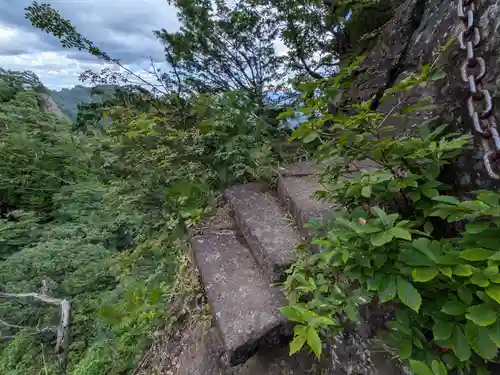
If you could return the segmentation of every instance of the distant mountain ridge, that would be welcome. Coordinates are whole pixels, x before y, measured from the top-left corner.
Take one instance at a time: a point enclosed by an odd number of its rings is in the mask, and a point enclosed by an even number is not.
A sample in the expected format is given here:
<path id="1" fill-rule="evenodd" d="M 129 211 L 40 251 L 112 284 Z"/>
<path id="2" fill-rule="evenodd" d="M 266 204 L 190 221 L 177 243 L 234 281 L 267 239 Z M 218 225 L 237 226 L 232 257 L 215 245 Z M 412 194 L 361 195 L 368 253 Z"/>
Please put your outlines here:
<path id="1" fill-rule="evenodd" d="M 64 114 L 73 121 L 76 121 L 78 109 L 78 104 L 93 102 L 101 102 L 103 94 L 92 94 L 94 88 L 81 85 L 78 85 L 70 89 L 64 88 L 60 90 L 49 90 L 50 96 Z M 107 92 L 112 93 L 116 87 L 108 85 L 103 85 L 95 87 L 106 94 Z"/>

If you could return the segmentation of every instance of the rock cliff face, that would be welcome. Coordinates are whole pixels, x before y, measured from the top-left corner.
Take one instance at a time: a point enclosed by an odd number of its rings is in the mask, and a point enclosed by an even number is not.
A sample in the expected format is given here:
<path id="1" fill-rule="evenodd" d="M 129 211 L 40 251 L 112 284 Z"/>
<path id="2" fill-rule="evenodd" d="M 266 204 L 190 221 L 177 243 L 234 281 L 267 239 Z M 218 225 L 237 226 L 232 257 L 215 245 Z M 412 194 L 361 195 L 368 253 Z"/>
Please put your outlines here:
<path id="1" fill-rule="evenodd" d="M 350 95 L 353 100 L 365 100 L 375 96 L 380 97 L 384 90 L 389 88 L 412 72 L 417 71 L 421 65 L 435 62 L 439 56 L 438 64 L 447 74 L 445 79 L 432 83 L 412 94 L 413 99 L 426 97 L 431 99 L 438 108 L 434 111 L 420 113 L 402 123 L 396 125 L 405 132 L 425 120 L 437 116 L 437 122 L 450 124 L 450 130 L 472 134 L 472 125 L 467 109 L 468 87 L 461 77 L 460 68 L 464 61 L 466 53 L 460 49 L 456 40 L 446 51 L 441 51 L 450 39 L 456 37 L 461 29 L 460 21 L 457 15 L 458 0 L 408 0 L 398 8 L 394 16 L 381 30 L 372 47 L 364 52 L 366 59 L 363 64 L 361 73 L 354 82 Z M 476 21 L 481 33 L 481 43 L 476 49 L 476 55 L 484 57 L 487 67 L 487 73 L 483 81 L 484 87 L 490 90 L 493 97 L 496 119 L 500 118 L 500 101 L 498 97 L 500 80 L 500 3 L 496 0 L 484 0 L 479 2 L 476 14 Z M 458 193 L 463 193 L 478 188 L 500 188 L 500 181 L 493 180 L 486 174 L 477 136 L 473 144 L 466 150 L 456 163 L 443 172 L 443 178 L 449 183 L 453 183 Z M 395 103 L 386 102 L 377 109 L 386 113 Z"/>
<path id="2" fill-rule="evenodd" d="M 53 113 L 58 117 L 69 121 L 69 118 L 64 114 L 53 100 L 51 97 L 46 94 L 40 94 L 39 97 L 39 103 L 40 109 L 44 112 L 48 112 Z"/>

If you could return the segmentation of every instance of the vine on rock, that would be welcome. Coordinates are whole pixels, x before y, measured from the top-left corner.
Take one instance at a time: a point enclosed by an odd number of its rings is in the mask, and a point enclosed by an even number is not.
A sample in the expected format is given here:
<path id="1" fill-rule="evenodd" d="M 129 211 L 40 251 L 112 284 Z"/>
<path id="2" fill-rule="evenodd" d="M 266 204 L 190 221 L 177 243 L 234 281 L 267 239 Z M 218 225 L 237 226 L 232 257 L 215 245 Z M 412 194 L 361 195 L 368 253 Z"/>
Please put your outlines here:
<path id="1" fill-rule="evenodd" d="M 427 100 L 410 103 L 408 92 L 444 77 L 433 65 L 423 66 L 420 72 L 410 75 L 385 92 L 380 102 L 393 105 L 387 114 L 372 111 L 371 100 L 345 107 L 344 112 L 334 115 L 328 111 L 329 105 L 341 103 L 344 89 L 350 86 L 349 78 L 360 63 L 359 59 L 331 79 L 299 84 L 303 99 L 300 111 L 309 119 L 296 129 L 292 137 L 317 147 L 316 159 L 326 167 L 321 179 L 325 190 L 316 193 L 317 197 L 331 202 L 336 208 L 330 220 L 317 224 L 310 224 L 315 234 L 312 241 L 316 249 L 304 249 L 299 260 L 289 269 L 285 286 L 290 305 L 281 309 L 288 319 L 296 323 L 290 349 L 293 354 L 306 344 L 319 357 L 322 351 L 321 337 L 334 336 L 343 330 L 345 323 L 359 320 L 359 306 L 371 303 L 388 305 L 394 313 L 383 335 L 386 345 L 418 375 L 444 375 L 455 372 L 485 375 L 487 362 L 497 358 L 500 341 L 500 284 L 498 240 L 500 233 L 500 194 L 490 191 L 475 191 L 471 200 L 464 200 L 450 194 L 451 188 L 440 181 L 441 168 L 454 160 L 469 141 L 469 136 L 445 132 L 447 125 L 430 121 L 404 133 L 393 125 L 396 118 L 408 118 L 417 111 L 432 108 Z"/>

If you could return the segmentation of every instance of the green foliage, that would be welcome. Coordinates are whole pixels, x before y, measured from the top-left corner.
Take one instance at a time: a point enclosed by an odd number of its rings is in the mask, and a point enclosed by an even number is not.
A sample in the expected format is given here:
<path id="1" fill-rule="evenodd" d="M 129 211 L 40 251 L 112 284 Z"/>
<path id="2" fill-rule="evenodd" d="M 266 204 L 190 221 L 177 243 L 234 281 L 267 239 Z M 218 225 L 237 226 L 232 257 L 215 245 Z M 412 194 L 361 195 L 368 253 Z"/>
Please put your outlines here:
<path id="1" fill-rule="evenodd" d="M 332 235 L 315 240 L 325 251 L 297 263 L 287 283 L 293 305 L 282 312 L 297 323 L 291 349 L 295 353 L 306 343 L 318 357 L 322 354 L 321 335 L 340 331 L 345 316 L 355 321 L 358 306 L 376 295 L 407 309 L 408 322 L 425 313 L 432 288 L 427 293 L 420 286 L 459 274 L 474 281 L 489 303 L 499 297 L 497 289 L 485 283 L 497 275 L 492 264 L 482 274 L 475 271 L 481 261 L 461 259 L 459 264 L 435 266 L 440 259 L 433 246 L 417 241 L 433 230 L 427 219 L 438 204 L 459 207 L 460 202 L 448 202 L 438 189 L 446 188 L 437 182 L 439 168 L 456 154 L 466 140 L 448 137 L 438 142 L 438 132 L 384 142 L 375 135 L 388 131 L 380 114 L 370 111 L 367 103 L 353 109 L 354 116 L 334 116 L 327 111 L 330 103 L 341 103 L 345 74 L 309 84 L 303 77 L 327 77 L 336 71 L 336 60 L 349 42 L 377 28 L 392 11 L 396 2 L 298 1 L 273 2 L 249 0 L 231 2 L 174 0 L 181 26 L 179 33 L 154 32 L 164 45 L 168 68 L 165 72 L 152 67 L 158 81 L 152 83 L 135 74 L 80 33 L 50 5 L 33 2 L 25 14 L 34 26 L 57 37 L 65 48 L 81 49 L 107 62 L 116 64 L 124 74 L 108 69 L 99 75 L 88 71 L 81 76 L 96 85 L 110 84 L 116 90 L 99 102 L 79 106 L 75 127 L 37 110 L 37 97 L 2 79 L 0 86 L 4 122 L 10 125 L 0 130 L 7 162 L 1 168 L 0 281 L 8 291 L 43 291 L 50 295 L 71 297 L 74 306 L 68 372 L 74 374 L 129 374 L 138 362 L 150 335 L 165 317 L 165 307 L 174 300 L 183 258 L 181 251 L 186 228 L 196 222 L 219 191 L 231 183 L 272 178 L 276 166 L 287 159 L 277 146 L 288 134 L 273 117 L 283 109 L 269 105 L 276 100 L 265 93 L 282 86 L 284 71 L 296 73 L 303 101 L 298 109 L 309 120 L 295 131 L 293 138 L 302 140 L 312 149 L 319 145 L 320 158 L 328 160 L 329 198 L 344 203 L 346 213 L 330 229 Z M 6 329 L 14 338 L 1 344 L 0 373 L 20 374 L 58 371 L 51 346 L 54 336 L 34 334 L 32 327 L 54 326 L 57 310 L 35 305 L 19 307 L 12 301 L 1 301 L 0 315 L 26 327 Z M 461 286 L 447 308 L 453 318 L 486 324 L 494 320 L 488 306 L 479 307 L 472 287 Z M 382 170 L 340 183 L 341 168 L 359 160 L 362 151 L 373 160 L 383 160 Z M 455 357 L 464 358 L 470 348 L 459 344 L 472 334 L 462 322 L 449 332 L 440 327 L 439 335 L 459 349 Z M 396 215 L 387 199 L 397 197 L 418 205 L 417 215 L 409 215 L 409 206 Z M 421 75 L 406 80 L 398 87 L 403 91 L 428 79 L 439 79 L 430 68 Z M 398 271 L 400 244 L 408 252 L 407 259 L 427 260 Z M 403 344 L 408 358 L 424 348 L 424 337 Z M 418 371 L 443 371 L 440 362 L 422 362 Z M 277 55 L 274 44 L 279 35 L 289 48 L 287 55 Z M 385 14 L 385 18 L 366 17 L 375 8 Z M 482 253 L 463 253 L 474 260 L 486 256 Z M 370 225 L 357 225 L 360 211 Z M 500 339 L 497 332 L 488 336 L 495 343 Z M 477 348 L 485 348 L 486 341 L 477 339 Z M 368 271 L 372 265 L 381 270 L 377 275 Z M 465 298 L 474 309 L 461 308 Z M 352 12 L 352 21 L 346 20 L 346 12 Z M 351 284 L 356 276 L 362 284 Z"/>
<path id="2" fill-rule="evenodd" d="M 345 110 L 349 115 L 339 114 L 334 116 L 328 112 L 328 102 L 341 99 L 343 85 L 347 84 L 355 64 L 345 68 L 335 78 L 302 85 L 304 102 L 300 109 L 309 119 L 295 131 L 293 137 L 318 143 L 317 158 L 327 166 L 323 176 L 324 190 L 317 192 L 318 197 L 333 202 L 339 207 L 330 221 L 315 227 L 316 234 L 313 241 L 321 251 L 306 253 L 290 270 L 285 285 L 291 305 L 284 312 L 290 320 L 299 322 L 300 330 L 316 329 L 317 317 L 330 321 L 357 321 L 358 306 L 373 302 L 390 304 L 395 312 L 395 320 L 386 323 L 385 341 L 403 360 L 409 360 L 412 371 L 419 375 L 445 374 L 449 371 L 484 372 L 481 362 L 497 358 L 500 297 L 499 256 L 496 240 L 499 232 L 500 194 L 488 191 L 476 191 L 473 199 L 465 200 L 449 195 L 449 187 L 439 181 L 441 168 L 452 161 L 469 141 L 467 136 L 445 133 L 446 125 L 422 124 L 417 131 L 406 134 L 396 130 L 392 124 L 395 118 L 403 118 L 429 104 L 425 101 L 409 104 L 406 94 L 416 87 L 443 77 L 433 67 L 424 66 L 420 72 L 409 76 L 385 93 L 382 100 L 393 104 L 388 115 L 371 110 L 371 101 L 356 104 Z M 300 311 L 302 316 L 315 316 L 314 320 L 294 319 L 290 311 Z M 291 348 L 295 351 L 309 341 L 298 338 Z M 334 325 L 334 329 L 321 331 L 327 335 L 338 333 L 340 325 Z M 311 349 L 319 355 L 318 345 L 314 343 Z M 320 94 L 311 99 L 310 90 Z M 460 235 L 445 235 L 460 230 Z"/>
<path id="3" fill-rule="evenodd" d="M 199 95 L 188 98 L 182 104 L 171 96 L 157 97 L 143 90 L 125 87 L 95 108 L 85 107 L 93 115 L 86 118 L 90 127 L 105 116 L 110 125 L 98 132 L 81 132 L 53 115 L 39 111 L 37 92 L 15 87 L 10 100 L 0 103 L 0 114 L 5 125 L 0 132 L 3 162 L 0 168 L 0 197 L 2 204 L 0 223 L 0 285 L 9 292 L 38 292 L 72 299 L 73 309 L 68 374 L 128 374 L 140 360 L 152 333 L 164 318 L 176 320 L 165 307 L 176 295 L 176 280 L 182 266 L 186 227 L 196 222 L 221 188 L 235 182 L 271 177 L 282 156 L 275 151 L 274 143 L 286 139 L 286 132 L 269 121 L 269 114 L 245 92 L 234 91 L 215 96 Z M 0 342 L 0 371 L 3 375 L 45 372 L 43 354 L 49 373 L 60 373 L 53 349 L 54 332 L 37 333 L 35 329 L 57 325 L 58 309 L 37 304 L 20 304 L 15 300 L 0 300 L 0 319 L 18 327 L 2 327 L 2 335 L 14 338 Z"/>
<path id="4" fill-rule="evenodd" d="M 6 101 L 11 100 L 14 95 L 20 90 L 26 89 L 40 93 L 48 93 L 48 91 L 38 77 L 32 71 L 22 71 L 24 72 L 7 70 L 0 68 L 0 101 Z"/>
<path id="5" fill-rule="evenodd" d="M 45 211 L 49 210 L 53 202 L 51 198 L 55 191 L 86 172 L 85 168 L 81 170 L 80 165 L 85 164 L 87 155 L 84 149 L 82 153 L 70 152 L 71 148 L 78 147 L 79 139 L 71 135 L 67 122 L 54 118 L 53 114 L 41 113 L 38 103 L 38 93 L 31 91 L 18 90 L 10 100 L 0 103 L 0 120 L 3 126 L 0 136 L 0 153 L 2 160 L 0 167 L 0 186 L 1 206 L 0 211 L 4 215 L 10 210 L 21 205 L 28 205 L 36 210 Z M 47 149 L 46 145 L 54 146 Z"/>
<path id="6" fill-rule="evenodd" d="M 181 27 L 179 32 L 170 33 L 164 29 L 154 33 L 164 43 L 167 61 L 174 69 L 179 78 L 188 86 L 202 92 L 217 92 L 233 90 L 245 90 L 259 102 L 263 93 L 284 77 L 280 70 L 283 59 L 275 53 L 274 43 L 278 32 L 277 23 L 272 14 L 258 7 L 251 6 L 247 0 L 238 0 L 234 2 L 197 0 L 198 1 L 174 0 L 170 3 L 176 6 Z"/>
<path id="7" fill-rule="evenodd" d="M 275 22 L 278 26 L 280 39 L 287 48 L 284 58 L 284 63 L 287 69 L 299 75 L 303 75 L 316 79 L 326 78 L 336 74 L 340 59 L 348 55 L 355 55 L 370 46 L 376 31 L 386 23 L 393 15 L 396 9 L 404 1 L 400 0 L 326 0 L 322 1 L 312 0 L 249 0 L 254 6 L 262 7 L 276 18 Z"/>

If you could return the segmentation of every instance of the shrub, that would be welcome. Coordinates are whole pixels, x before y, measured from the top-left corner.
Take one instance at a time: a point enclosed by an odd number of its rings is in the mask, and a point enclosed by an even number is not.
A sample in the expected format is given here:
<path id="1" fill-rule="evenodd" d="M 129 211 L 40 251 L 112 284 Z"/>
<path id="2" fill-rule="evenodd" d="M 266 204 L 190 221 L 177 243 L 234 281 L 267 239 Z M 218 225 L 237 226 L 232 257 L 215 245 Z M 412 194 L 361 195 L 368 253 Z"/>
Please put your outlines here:
<path id="1" fill-rule="evenodd" d="M 318 198 L 329 200 L 337 207 L 330 221 L 313 225 L 316 233 L 312 241 L 321 251 L 306 250 L 290 270 L 285 285 L 290 304 L 282 310 L 289 320 L 296 322 L 294 339 L 290 347 L 292 353 L 298 351 L 305 343 L 319 356 L 321 352 L 320 336 L 340 332 L 345 321 L 358 321 L 358 307 L 371 302 L 393 306 L 395 318 L 386 324 L 385 342 L 402 360 L 408 360 L 411 368 L 418 375 L 440 375 L 456 370 L 468 373 L 487 374 L 484 363 L 497 357 L 500 340 L 500 321 L 498 317 L 500 298 L 500 254 L 497 243 L 500 232 L 500 194 L 489 191 L 475 191 L 472 199 L 464 200 L 450 194 L 450 188 L 439 180 L 442 167 L 453 161 L 469 141 L 467 136 L 445 132 L 446 124 L 422 124 L 418 130 L 402 134 L 390 124 L 396 116 L 404 117 L 430 105 L 425 100 L 409 105 L 407 92 L 444 76 L 431 66 L 424 66 L 419 73 L 411 75 L 384 93 L 381 101 L 394 103 L 388 115 L 374 111 L 371 100 L 350 106 L 344 114 L 332 115 L 327 110 L 329 102 L 342 100 L 342 89 L 349 85 L 348 78 L 355 65 L 346 68 L 335 78 L 302 85 L 305 105 L 302 110 L 310 119 L 298 128 L 292 136 L 305 141 L 318 143 L 317 159 L 326 165 L 322 179 L 325 190 L 317 192 Z M 311 90 L 316 93 L 311 100 Z"/>

